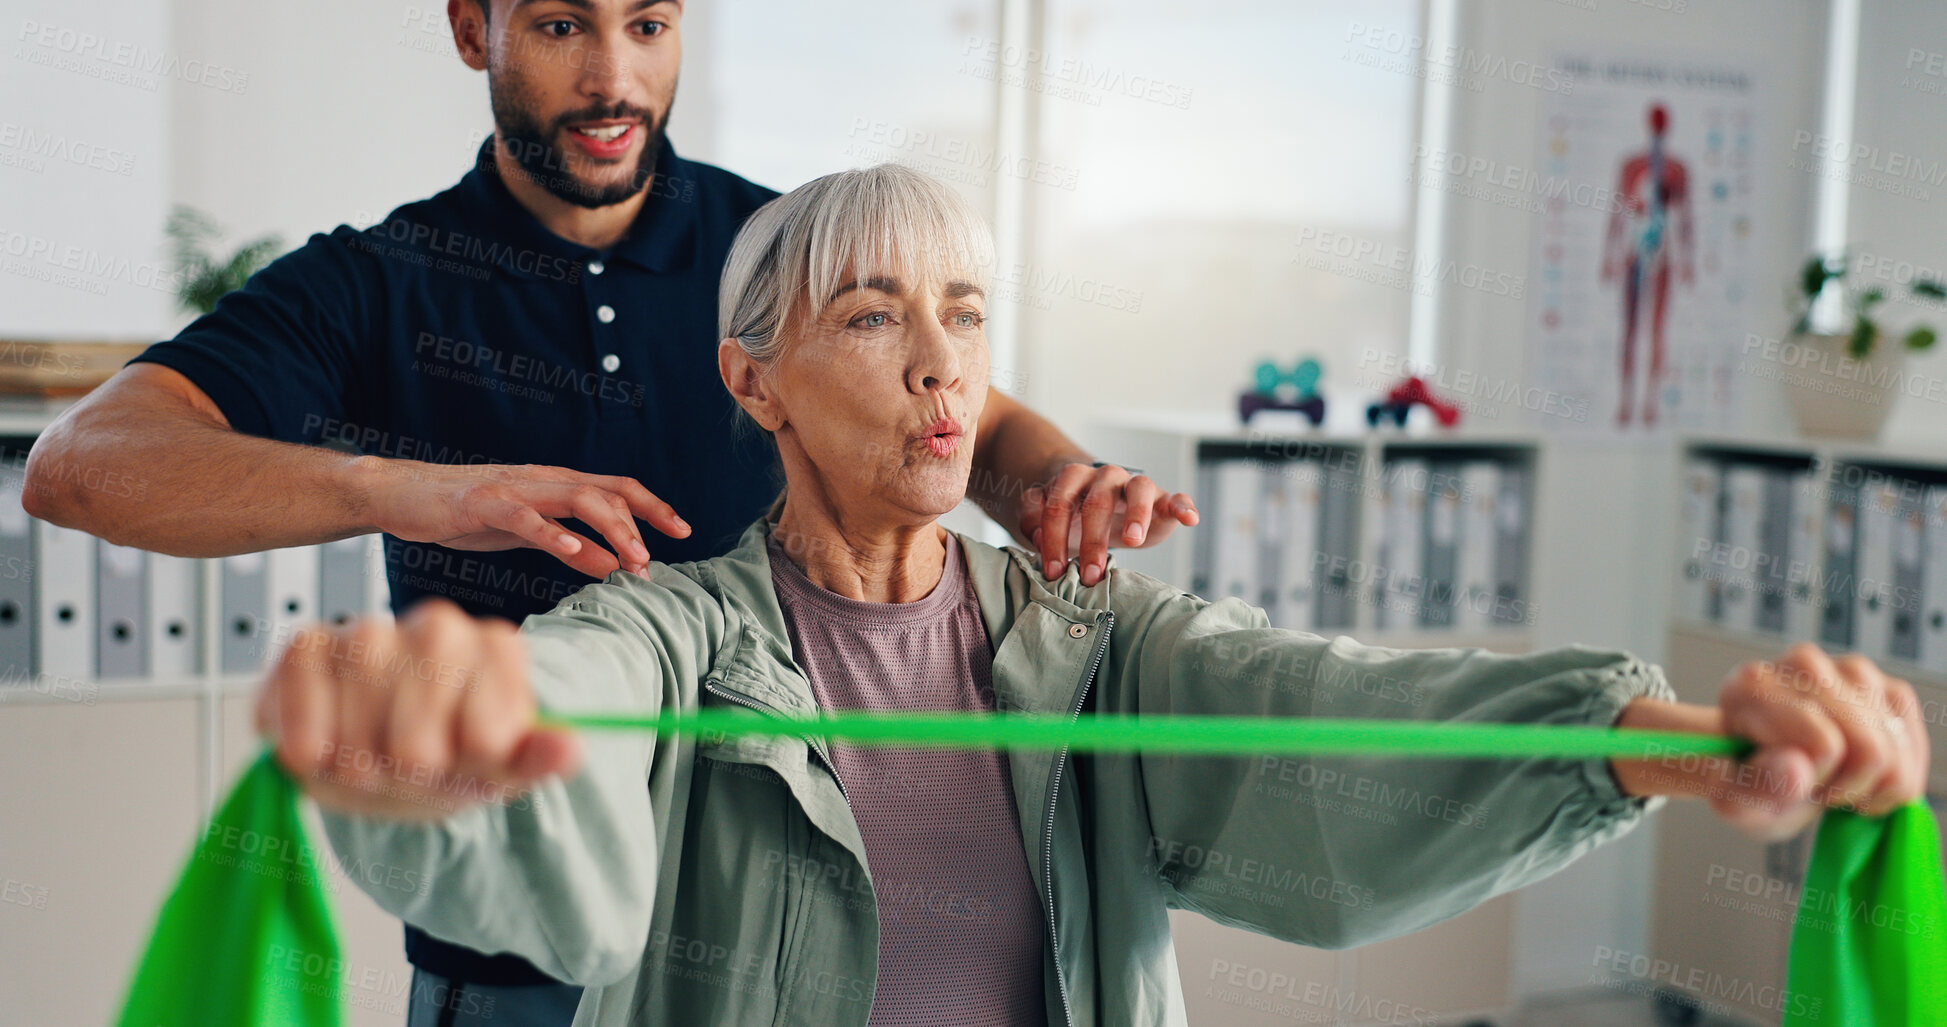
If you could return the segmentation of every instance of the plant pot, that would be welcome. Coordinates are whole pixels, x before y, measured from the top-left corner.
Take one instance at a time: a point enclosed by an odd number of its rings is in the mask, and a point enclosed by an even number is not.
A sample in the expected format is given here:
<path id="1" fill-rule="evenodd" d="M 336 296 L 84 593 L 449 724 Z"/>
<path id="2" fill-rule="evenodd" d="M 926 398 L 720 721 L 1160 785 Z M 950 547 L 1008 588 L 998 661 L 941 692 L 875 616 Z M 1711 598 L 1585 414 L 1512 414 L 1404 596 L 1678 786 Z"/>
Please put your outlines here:
<path id="1" fill-rule="evenodd" d="M 1842 334 L 1803 334 L 1792 336 L 1779 350 L 1778 372 L 1794 419 L 1801 434 L 1808 437 L 1868 440 L 1877 439 L 1898 397 L 1907 355 L 1898 340 L 1883 335 L 1863 362 L 1846 354 L 1849 336 Z"/>

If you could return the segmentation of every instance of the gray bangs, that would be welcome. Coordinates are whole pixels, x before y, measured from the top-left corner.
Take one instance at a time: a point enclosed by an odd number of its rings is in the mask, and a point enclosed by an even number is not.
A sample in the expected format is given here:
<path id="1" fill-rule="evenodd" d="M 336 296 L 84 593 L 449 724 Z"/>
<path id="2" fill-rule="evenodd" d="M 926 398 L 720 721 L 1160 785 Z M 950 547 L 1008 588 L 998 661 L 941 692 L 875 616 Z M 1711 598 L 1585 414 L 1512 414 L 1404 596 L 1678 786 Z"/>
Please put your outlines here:
<path id="1" fill-rule="evenodd" d="M 994 260 L 992 236 L 984 220 L 950 187 L 907 167 L 890 163 L 823 176 L 765 204 L 740 229 L 727 258 L 719 295 L 719 337 L 736 339 L 753 361 L 766 366 L 780 355 L 785 325 L 799 311 L 813 320 L 823 314 L 833 294 L 844 286 L 877 278 L 894 278 L 905 284 L 965 282 L 987 292 Z"/>

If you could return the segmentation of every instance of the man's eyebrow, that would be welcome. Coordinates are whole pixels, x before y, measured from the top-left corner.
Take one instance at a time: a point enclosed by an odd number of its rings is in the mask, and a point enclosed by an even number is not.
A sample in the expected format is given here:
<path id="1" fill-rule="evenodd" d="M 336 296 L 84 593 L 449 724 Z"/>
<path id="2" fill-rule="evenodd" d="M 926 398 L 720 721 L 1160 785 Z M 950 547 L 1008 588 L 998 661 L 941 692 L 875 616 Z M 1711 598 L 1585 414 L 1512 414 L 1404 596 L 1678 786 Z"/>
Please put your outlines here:
<path id="1" fill-rule="evenodd" d="M 675 6 L 679 0 L 636 0 L 627 13 L 633 14 L 648 8 L 665 5 Z M 555 0 L 586 12 L 593 12 L 594 6 L 593 0 Z M 547 0 L 516 0 L 514 10 L 542 2 L 547 2 Z"/>
<path id="2" fill-rule="evenodd" d="M 904 290 L 898 279 L 886 277 L 873 277 L 861 281 L 855 280 L 841 286 L 831 294 L 827 302 L 832 302 L 845 293 L 859 289 L 870 289 L 896 296 Z"/>

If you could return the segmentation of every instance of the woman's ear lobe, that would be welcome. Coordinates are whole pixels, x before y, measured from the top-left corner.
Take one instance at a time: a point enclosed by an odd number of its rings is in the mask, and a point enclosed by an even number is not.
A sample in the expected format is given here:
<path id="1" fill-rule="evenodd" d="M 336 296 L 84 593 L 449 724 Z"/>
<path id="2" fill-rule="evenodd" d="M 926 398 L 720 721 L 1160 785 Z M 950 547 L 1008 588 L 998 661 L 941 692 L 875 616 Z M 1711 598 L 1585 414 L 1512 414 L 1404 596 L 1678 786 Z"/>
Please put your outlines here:
<path id="1" fill-rule="evenodd" d="M 719 371 L 723 383 L 734 399 L 757 423 L 768 431 L 775 431 L 782 421 L 775 409 L 775 401 L 765 384 L 762 370 L 734 339 L 725 338 L 719 342 Z"/>

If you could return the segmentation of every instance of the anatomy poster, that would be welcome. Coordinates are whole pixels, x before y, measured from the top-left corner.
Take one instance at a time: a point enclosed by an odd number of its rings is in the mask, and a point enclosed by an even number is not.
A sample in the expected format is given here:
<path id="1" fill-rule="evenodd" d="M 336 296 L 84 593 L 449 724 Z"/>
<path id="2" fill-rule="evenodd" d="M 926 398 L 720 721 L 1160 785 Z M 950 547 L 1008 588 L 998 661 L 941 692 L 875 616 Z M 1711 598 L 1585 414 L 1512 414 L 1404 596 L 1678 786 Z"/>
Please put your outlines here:
<path id="1" fill-rule="evenodd" d="M 1755 90 L 1749 70 L 1734 64 L 1655 57 L 1581 55 L 1567 55 L 1556 65 L 1574 74 L 1574 88 L 1544 95 L 1539 114 L 1538 176 L 1562 187 L 1544 190 L 1534 238 L 1530 373 L 1534 384 L 1577 399 L 1589 410 L 1586 419 L 1544 418 L 1558 430 L 1650 439 L 1669 431 L 1721 431 L 1735 426 L 1743 392 L 1736 371 L 1745 304 L 1751 301 Z"/>

